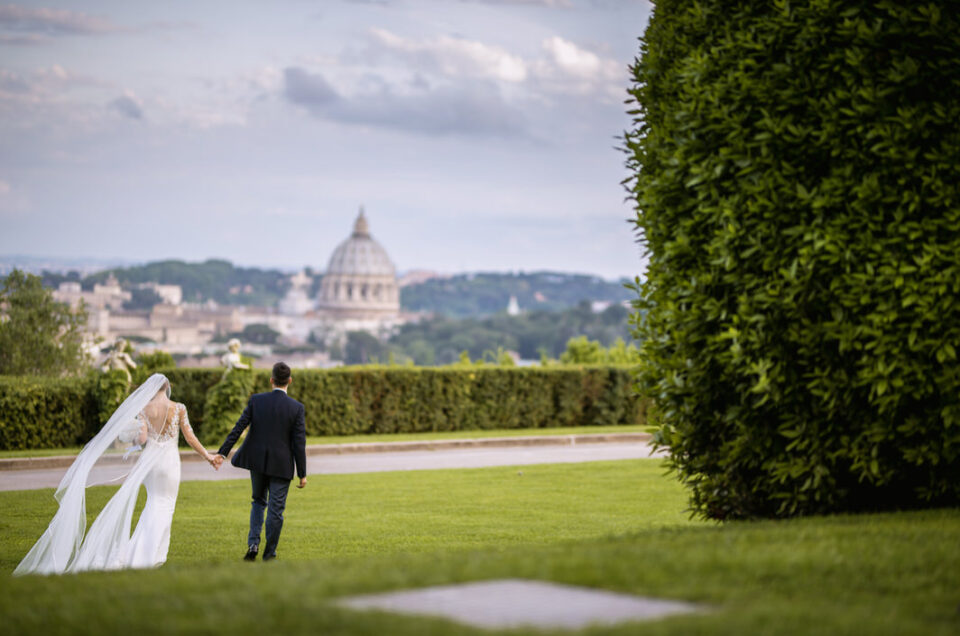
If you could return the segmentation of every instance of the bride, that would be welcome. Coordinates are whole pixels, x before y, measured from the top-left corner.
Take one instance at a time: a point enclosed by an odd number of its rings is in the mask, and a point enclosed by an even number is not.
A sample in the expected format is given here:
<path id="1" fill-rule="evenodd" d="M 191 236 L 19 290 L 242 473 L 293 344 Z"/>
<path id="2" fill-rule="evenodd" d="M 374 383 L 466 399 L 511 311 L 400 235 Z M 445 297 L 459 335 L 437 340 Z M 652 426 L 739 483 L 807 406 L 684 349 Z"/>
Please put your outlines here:
<path id="1" fill-rule="evenodd" d="M 216 468 L 215 456 L 206 451 L 192 431 L 185 406 L 170 400 L 170 383 L 163 374 L 153 374 L 122 403 L 95 437 L 86 444 L 64 476 L 55 494 L 60 506 L 45 532 L 14 571 L 15 575 L 35 573 L 47 574 L 90 570 L 155 567 L 165 562 L 170 542 L 170 531 L 180 480 L 179 431 L 193 449 Z M 97 460 L 118 441 L 133 445 L 130 449 L 142 451 L 120 488 L 108 502 L 86 533 L 85 491 L 90 472 Z M 146 487 L 147 500 L 132 537 L 130 531 L 135 506 L 141 485 Z"/>

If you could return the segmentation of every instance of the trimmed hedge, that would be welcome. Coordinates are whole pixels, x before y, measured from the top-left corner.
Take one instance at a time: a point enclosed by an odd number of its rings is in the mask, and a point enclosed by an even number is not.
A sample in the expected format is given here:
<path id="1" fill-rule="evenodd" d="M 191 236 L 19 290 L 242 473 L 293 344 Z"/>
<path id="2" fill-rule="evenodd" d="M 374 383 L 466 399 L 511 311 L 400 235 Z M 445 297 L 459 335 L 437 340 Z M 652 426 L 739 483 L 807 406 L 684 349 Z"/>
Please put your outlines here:
<path id="1" fill-rule="evenodd" d="M 644 424 L 647 404 L 635 394 L 631 369 L 624 367 L 484 368 L 415 368 L 367 367 L 326 370 L 294 370 L 290 395 L 305 404 L 308 436 L 356 434 Z M 0 450 L 64 446 L 84 442 L 99 429 L 92 380 L 28 381 L 2 377 L 0 384 Z M 222 369 L 161 369 L 170 380 L 173 399 L 186 405 L 192 425 L 199 437 L 204 438 L 204 407 L 207 393 L 222 377 Z M 254 370 L 254 393 L 269 390 L 269 370 Z M 45 429 L 62 429 L 65 421 L 75 423 L 69 434 L 57 436 Z M 40 411 L 39 401 L 46 402 L 50 408 Z M 8 431 L 21 431 L 9 436 Z"/>
<path id="2" fill-rule="evenodd" d="M 100 427 L 95 377 L 79 379 L 64 379 L 0 376 L 0 449 L 6 450 L 73 446 L 83 443 L 92 437 Z"/>
<path id="3" fill-rule="evenodd" d="M 957 2 L 895 2 L 872 0 L 730 2 L 723 0 L 658 0 L 642 42 L 642 57 L 633 65 L 634 129 L 626 135 L 637 219 L 650 259 L 637 319 L 643 348 L 639 380 L 656 402 L 663 442 L 669 447 L 672 469 L 691 490 L 694 511 L 711 518 L 775 517 L 834 512 L 960 504 L 960 105 L 960 12 Z"/>

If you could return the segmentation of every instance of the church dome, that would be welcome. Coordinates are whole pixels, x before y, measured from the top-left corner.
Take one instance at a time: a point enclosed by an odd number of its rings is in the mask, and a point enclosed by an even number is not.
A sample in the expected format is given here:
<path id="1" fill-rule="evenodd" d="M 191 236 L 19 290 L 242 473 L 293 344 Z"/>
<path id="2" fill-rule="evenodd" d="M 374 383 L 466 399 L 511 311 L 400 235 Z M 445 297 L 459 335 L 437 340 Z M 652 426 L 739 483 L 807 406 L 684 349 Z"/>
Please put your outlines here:
<path id="1" fill-rule="evenodd" d="M 361 207 L 350 237 L 337 246 L 330 259 L 321 284 L 318 302 L 318 310 L 333 317 L 365 319 L 377 319 L 396 315 L 399 311 L 399 290 L 394 266 L 383 247 L 371 237 L 368 222 Z"/>
<path id="2" fill-rule="evenodd" d="M 395 269 L 385 250 L 371 237 L 367 221 L 362 208 L 355 222 L 352 235 L 336 247 L 329 261 L 326 274 L 343 274 L 373 276 L 388 276 L 395 277 Z"/>

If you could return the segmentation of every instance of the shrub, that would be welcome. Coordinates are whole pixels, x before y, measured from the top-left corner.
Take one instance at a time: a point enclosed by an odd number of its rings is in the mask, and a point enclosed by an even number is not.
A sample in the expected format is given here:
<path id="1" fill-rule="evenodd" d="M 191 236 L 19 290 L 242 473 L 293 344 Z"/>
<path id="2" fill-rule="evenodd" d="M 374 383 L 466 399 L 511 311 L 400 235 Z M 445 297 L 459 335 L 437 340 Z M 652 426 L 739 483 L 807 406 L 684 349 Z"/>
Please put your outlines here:
<path id="1" fill-rule="evenodd" d="M 824 0 L 810 3 L 665 0 L 657 3 L 633 70 L 634 128 L 626 137 L 639 229 L 648 250 L 649 265 L 640 300 L 641 386 L 657 403 L 663 443 L 669 447 L 671 467 L 692 490 L 692 506 L 699 514 L 716 518 L 774 516 L 959 503 L 960 491 L 960 369 L 955 348 L 960 338 L 960 13 L 941 2 L 905 3 L 858 0 Z"/>
<path id="2" fill-rule="evenodd" d="M 72 446 L 85 442 L 99 430 L 98 409 L 94 387 L 94 376 L 83 378 L 53 378 L 0 376 L 0 449 L 50 448 Z"/>
<path id="3" fill-rule="evenodd" d="M 95 388 L 95 397 L 98 408 L 98 426 L 106 423 L 117 408 L 126 398 L 131 387 L 127 371 L 120 369 L 116 369 L 101 373 L 94 372 L 90 375 L 96 377 Z"/>
<path id="4" fill-rule="evenodd" d="M 158 350 L 151 353 L 141 353 L 136 356 L 135 361 L 138 366 L 132 373 L 134 382 L 140 384 L 154 373 L 158 372 L 163 373 L 176 367 L 176 363 L 172 355 L 165 351 Z"/>
<path id="5" fill-rule="evenodd" d="M 560 362 L 564 364 L 635 364 L 639 362 L 639 351 L 633 344 L 627 345 L 621 338 L 617 338 L 609 348 L 605 348 L 602 343 L 588 339 L 585 335 L 569 339 L 565 350 L 560 357 Z"/>
<path id="6" fill-rule="evenodd" d="M 229 369 L 219 382 L 208 390 L 203 409 L 204 418 L 201 425 L 193 425 L 194 431 L 204 445 L 221 444 L 242 413 L 253 392 L 254 377 L 251 371 L 244 369 Z"/>

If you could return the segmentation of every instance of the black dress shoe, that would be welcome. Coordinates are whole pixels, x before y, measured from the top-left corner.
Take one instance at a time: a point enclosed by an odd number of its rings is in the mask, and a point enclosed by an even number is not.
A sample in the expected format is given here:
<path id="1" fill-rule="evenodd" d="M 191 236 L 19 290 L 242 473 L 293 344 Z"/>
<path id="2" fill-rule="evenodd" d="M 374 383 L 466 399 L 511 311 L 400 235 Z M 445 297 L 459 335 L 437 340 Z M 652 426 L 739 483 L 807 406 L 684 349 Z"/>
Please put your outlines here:
<path id="1" fill-rule="evenodd" d="M 276 560 L 277 556 L 276 555 L 270 556 L 264 555 L 263 560 L 264 562 L 269 561 Z"/>
<path id="2" fill-rule="evenodd" d="M 244 561 L 254 561 L 258 553 L 258 546 L 254 545 L 249 547 L 248 551 L 244 557 Z"/>

